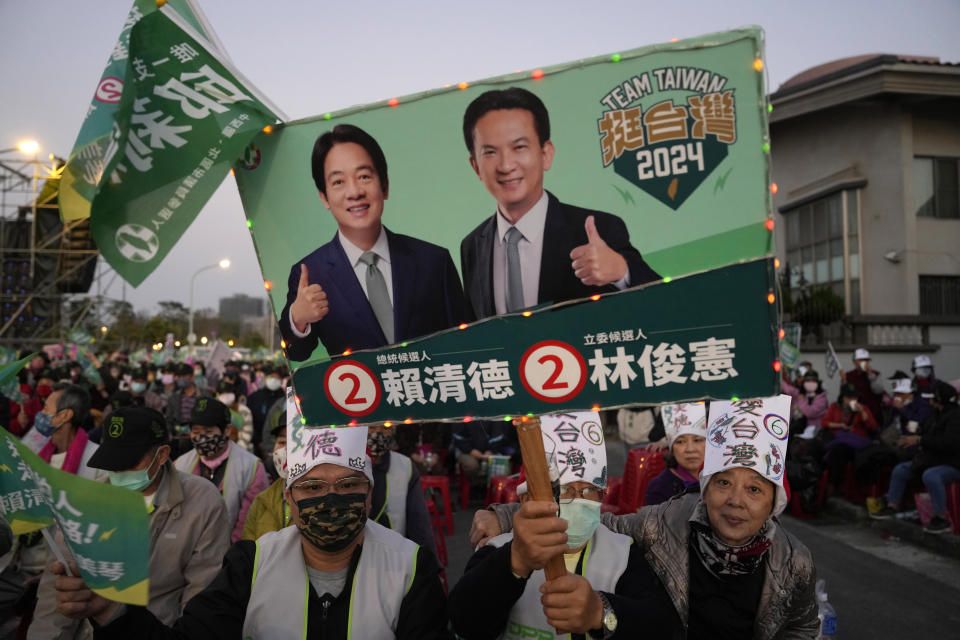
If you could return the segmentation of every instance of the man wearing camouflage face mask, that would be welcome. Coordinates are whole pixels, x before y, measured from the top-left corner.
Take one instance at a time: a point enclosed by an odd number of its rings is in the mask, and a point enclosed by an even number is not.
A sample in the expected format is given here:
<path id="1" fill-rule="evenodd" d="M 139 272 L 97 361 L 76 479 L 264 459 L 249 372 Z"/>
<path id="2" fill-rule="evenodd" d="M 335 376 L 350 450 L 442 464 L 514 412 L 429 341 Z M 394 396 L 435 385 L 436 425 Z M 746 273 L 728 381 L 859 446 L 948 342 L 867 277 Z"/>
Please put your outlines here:
<path id="1" fill-rule="evenodd" d="M 230 421 L 230 411 L 222 402 L 211 398 L 199 398 L 193 408 L 190 417 L 192 450 L 177 458 L 175 465 L 177 470 L 207 478 L 221 491 L 227 508 L 227 523 L 232 531 L 231 542 L 241 539 L 243 524 L 250 506 L 257 495 L 269 486 L 269 480 L 259 459 L 227 438 L 226 429 Z"/>
<path id="2" fill-rule="evenodd" d="M 136 638 L 174 638 L 296 640 L 301 638 L 430 640 L 448 637 L 446 601 L 435 560 L 412 542 L 368 519 L 372 484 L 371 463 L 365 452 L 367 428 L 301 429 L 297 418 L 289 428 L 287 497 L 294 525 L 264 535 L 255 542 L 241 541 L 228 550 L 221 571 L 208 588 L 193 598 L 170 630 L 143 608 L 118 605 L 90 592 L 81 579 L 60 575 L 57 584 L 60 613 L 73 617 L 90 617 L 100 625 L 96 636 L 102 640 Z"/>
<path id="3" fill-rule="evenodd" d="M 381 425 L 368 427 L 367 448 L 372 459 L 374 484 L 370 516 L 374 521 L 399 533 L 432 553 L 436 547 L 418 472 L 409 457 L 392 450 L 394 445 L 394 428 Z"/>

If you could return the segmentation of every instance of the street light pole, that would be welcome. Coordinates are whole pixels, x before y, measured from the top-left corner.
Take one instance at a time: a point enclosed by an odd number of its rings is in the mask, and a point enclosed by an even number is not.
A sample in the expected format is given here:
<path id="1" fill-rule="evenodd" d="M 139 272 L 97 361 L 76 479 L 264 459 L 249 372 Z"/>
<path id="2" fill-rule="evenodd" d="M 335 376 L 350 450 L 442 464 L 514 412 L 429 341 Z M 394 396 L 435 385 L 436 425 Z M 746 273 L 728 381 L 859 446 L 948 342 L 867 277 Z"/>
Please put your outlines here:
<path id="1" fill-rule="evenodd" d="M 225 258 L 216 263 L 202 267 L 195 272 L 191 278 L 189 298 L 188 333 L 187 340 L 192 347 L 196 341 L 196 336 L 194 332 L 194 326 L 193 322 L 194 316 L 194 298 L 195 282 L 198 275 L 206 271 L 217 268 L 226 270 L 230 265 L 230 260 Z"/>

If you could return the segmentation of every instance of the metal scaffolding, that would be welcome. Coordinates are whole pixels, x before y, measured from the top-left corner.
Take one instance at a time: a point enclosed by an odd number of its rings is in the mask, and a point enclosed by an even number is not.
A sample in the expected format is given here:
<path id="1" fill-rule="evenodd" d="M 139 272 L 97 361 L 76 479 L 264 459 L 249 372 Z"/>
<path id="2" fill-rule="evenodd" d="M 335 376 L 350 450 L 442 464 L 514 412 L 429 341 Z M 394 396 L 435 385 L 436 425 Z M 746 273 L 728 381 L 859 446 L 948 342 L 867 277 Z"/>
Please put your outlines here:
<path id="1" fill-rule="evenodd" d="M 32 346 L 52 342 L 62 342 L 71 329 L 101 312 L 103 287 L 97 257 L 99 253 L 91 239 L 89 219 L 65 222 L 60 221 L 58 203 L 59 183 L 65 162 L 50 155 L 49 165 L 38 159 L 26 159 L 12 149 L 0 151 L 0 344 L 10 347 Z M 97 295 L 88 295 L 95 283 Z"/>

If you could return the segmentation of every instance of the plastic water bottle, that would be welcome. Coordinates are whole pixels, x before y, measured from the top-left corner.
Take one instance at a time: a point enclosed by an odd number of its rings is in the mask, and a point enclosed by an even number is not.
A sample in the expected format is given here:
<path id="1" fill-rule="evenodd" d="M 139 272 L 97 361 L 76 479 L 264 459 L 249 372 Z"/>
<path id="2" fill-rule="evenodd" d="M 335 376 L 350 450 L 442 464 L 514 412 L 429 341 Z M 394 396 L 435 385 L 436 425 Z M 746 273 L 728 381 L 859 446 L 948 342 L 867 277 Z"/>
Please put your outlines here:
<path id="1" fill-rule="evenodd" d="M 817 581 L 815 589 L 818 605 L 818 616 L 820 623 L 820 633 L 817 640 L 837 639 L 837 618 L 835 610 L 828 600 L 828 595 L 825 589 L 825 580 L 821 579 Z"/>

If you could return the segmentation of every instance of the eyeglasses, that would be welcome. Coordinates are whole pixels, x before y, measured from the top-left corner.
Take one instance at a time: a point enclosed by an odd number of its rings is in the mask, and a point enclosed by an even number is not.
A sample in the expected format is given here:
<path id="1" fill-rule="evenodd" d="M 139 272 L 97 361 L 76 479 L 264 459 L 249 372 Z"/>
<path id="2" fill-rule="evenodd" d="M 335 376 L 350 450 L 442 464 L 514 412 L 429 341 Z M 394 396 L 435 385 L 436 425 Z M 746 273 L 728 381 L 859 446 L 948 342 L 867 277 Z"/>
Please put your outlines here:
<path id="1" fill-rule="evenodd" d="M 581 489 L 577 489 L 569 485 L 562 488 L 559 497 L 561 503 L 571 503 L 574 499 L 579 498 L 585 499 L 598 502 L 602 500 L 603 496 L 603 490 L 592 486 L 585 487 Z"/>
<path id="2" fill-rule="evenodd" d="M 292 485 L 291 490 L 296 490 L 301 494 L 309 497 L 322 496 L 332 492 L 339 495 L 365 492 L 370 484 L 368 480 L 364 478 L 354 477 L 346 477 L 338 480 L 332 483 L 321 480 L 313 479 L 305 480 Z"/>

